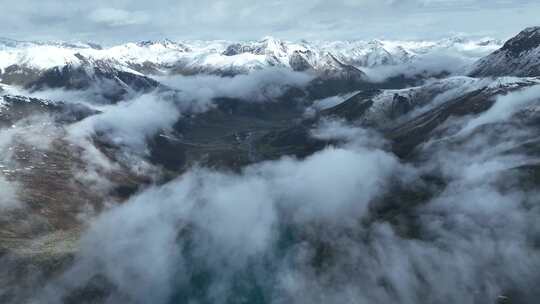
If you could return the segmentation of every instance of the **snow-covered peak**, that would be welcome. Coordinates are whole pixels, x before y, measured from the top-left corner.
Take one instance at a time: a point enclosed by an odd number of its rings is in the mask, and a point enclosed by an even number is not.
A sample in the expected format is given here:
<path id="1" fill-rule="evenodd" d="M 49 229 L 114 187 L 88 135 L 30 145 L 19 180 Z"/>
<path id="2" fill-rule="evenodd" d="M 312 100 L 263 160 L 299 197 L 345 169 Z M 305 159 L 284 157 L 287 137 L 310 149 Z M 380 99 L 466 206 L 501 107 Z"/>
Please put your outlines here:
<path id="1" fill-rule="evenodd" d="M 228 56 L 233 56 L 240 55 L 245 53 L 249 53 L 255 55 L 260 55 L 280 57 L 285 57 L 289 54 L 290 50 L 290 44 L 275 38 L 271 37 L 265 37 L 261 40 L 252 42 L 235 43 L 229 44 L 225 50 L 224 49 L 223 55 Z"/>
<path id="2" fill-rule="evenodd" d="M 139 47 L 146 48 L 147 48 L 155 50 L 168 49 L 183 52 L 191 51 L 189 47 L 181 43 L 175 42 L 169 39 L 163 39 L 165 40 L 157 41 L 150 41 L 152 40 L 142 41 L 135 44 Z"/>
<path id="3" fill-rule="evenodd" d="M 68 64 L 74 64 L 80 61 L 76 56 L 78 50 L 50 45 L 31 44 L 23 47 L 14 47 L 0 50 L 0 70 L 3 70 L 8 67 L 14 65 L 18 65 L 36 69 L 47 69 L 58 66 L 62 66 Z"/>
<path id="4" fill-rule="evenodd" d="M 269 52 L 276 54 L 277 53 L 286 53 L 287 51 L 287 43 L 283 41 L 270 36 L 268 36 L 263 38 L 260 42 L 264 45 L 266 51 Z"/>

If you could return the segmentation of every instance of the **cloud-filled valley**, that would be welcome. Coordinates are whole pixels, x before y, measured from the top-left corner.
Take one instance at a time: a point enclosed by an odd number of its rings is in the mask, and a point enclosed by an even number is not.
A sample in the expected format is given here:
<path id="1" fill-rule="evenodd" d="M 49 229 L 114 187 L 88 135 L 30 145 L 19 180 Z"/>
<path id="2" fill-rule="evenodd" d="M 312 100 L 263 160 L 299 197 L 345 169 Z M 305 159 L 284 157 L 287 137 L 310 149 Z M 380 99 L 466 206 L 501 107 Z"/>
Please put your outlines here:
<path id="1" fill-rule="evenodd" d="M 105 47 L 47 42 L 0 41 L 0 299 L 4 303 L 472 303 L 535 303 L 540 296 L 536 287 L 540 281 L 539 169 L 540 76 L 537 72 L 540 28 L 528 28 L 506 44 L 495 39 L 452 38 L 428 41 L 388 41 L 291 42 L 270 38 L 249 42 L 207 41 L 153 41 Z M 95 22 L 114 27 L 147 22 L 144 14 L 106 10 L 89 15 Z M 501 57 L 521 64 L 507 66 Z M 492 65 L 502 69 L 494 75 Z"/>

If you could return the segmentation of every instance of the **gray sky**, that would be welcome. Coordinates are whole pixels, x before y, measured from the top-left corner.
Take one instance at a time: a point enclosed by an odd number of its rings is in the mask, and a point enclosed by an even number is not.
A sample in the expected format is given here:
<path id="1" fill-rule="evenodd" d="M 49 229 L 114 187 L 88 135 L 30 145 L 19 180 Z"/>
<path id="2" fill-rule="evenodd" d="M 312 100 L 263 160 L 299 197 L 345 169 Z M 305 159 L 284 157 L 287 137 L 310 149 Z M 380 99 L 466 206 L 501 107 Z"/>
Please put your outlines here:
<path id="1" fill-rule="evenodd" d="M 166 38 L 175 39 L 229 39 L 233 40 L 256 39 L 269 35 L 285 39 L 314 39 L 329 40 L 346 39 L 399 38 L 408 39 L 435 38 L 462 33 L 500 38 L 507 38 L 527 26 L 539 25 L 540 1 L 536 0 L 310 0 L 96 0 L 2 0 L 2 17 L 0 21 L 0 36 L 21 40 L 87 40 L 104 43 Z"/>

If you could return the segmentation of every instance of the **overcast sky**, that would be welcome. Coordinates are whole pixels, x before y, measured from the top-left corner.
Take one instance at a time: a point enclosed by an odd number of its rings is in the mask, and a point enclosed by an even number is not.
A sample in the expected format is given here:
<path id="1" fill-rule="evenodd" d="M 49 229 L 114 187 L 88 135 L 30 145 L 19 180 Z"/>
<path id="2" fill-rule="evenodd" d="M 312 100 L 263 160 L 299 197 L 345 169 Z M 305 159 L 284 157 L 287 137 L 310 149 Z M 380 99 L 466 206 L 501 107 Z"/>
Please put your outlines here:
<path id="1" fill-rule="evenodd" d="M 388 38 L 416 39 L 435 38 L 463 33 L 501 38 L 507 38 L 527 26 L 540 25 L 540 1 L 536 0 L 309 0 L 112 0 L 2 0 L 2 16 L 0 20 L 0 36 L 21 40 L 80 40 L 107 43 L 152 39 L 219 39 L 242 40 L 257 39 L 269 35 L 284 39 L 295 40 L 299 39 L 320 40 Z"/>

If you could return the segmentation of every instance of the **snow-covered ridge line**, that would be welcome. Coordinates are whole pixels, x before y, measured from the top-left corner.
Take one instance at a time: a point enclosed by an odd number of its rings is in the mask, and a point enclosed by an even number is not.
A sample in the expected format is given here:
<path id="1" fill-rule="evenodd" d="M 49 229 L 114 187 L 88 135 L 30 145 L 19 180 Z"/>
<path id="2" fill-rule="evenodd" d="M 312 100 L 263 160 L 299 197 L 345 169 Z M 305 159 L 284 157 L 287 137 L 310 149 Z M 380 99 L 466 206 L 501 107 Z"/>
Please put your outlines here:
<path id="1" fill-rule="evenodd" d="M 487 38 L 479 39 L 451 38 L 433 41 L 392 41 L 388 40 L 315 42 L 302 41 L 298 42 L 285 41 L 266 36 L 263 40 L 246 42 L 218 41 L 189 41 L 175 42 L 170 40 L 129 43 L 107 47 L 86 43 L 42 42 L 24 42 L 7 39 L 0 39 L 0 67 L 2 71 L 14 64 L 37 69 L 46 69 L 67 64 L 76 65 L 81 64 L 81 57 L 94 60 L 108 60 L 124 66 L 145 65 L 150 64 L 159 67 L 179 66 L 183 69 L 191 70 L 220 69 L 238 69 L 247 71 L 270 66 L 281 66 L 298 70 L 320 67 L 329 63 L 329 56 L 334 58 L 345 64 L 360 67 L 372 67 L 401 64 L 436 53 L 452 53 L 464 57 L 476 59 L 486 55 L 497 49 L 502 45 L 501 41 Z"/>
<path id="2" fill-rule="evenodd" d="M 524 77 L 527 76 L 536 76 L 540 75 L 540 27 L 531 27 L 522 31 L 517 35 L 505 43 L 503 47 L 478 61 L 472 68 L 472 76 L 497 76 L 508 75 Z"/>

